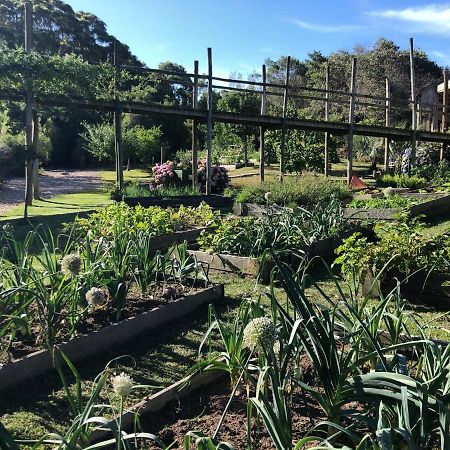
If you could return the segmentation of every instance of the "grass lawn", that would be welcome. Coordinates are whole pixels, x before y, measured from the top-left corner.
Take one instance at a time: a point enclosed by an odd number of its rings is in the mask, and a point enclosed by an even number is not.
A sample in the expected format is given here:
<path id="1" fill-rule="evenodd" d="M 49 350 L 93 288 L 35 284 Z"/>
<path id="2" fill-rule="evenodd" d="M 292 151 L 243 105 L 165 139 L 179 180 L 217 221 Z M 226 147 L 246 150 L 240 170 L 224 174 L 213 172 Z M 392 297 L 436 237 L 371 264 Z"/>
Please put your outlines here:
<path id="1" fill-rule="evenodd" d="M 128 171 L 124 169 L 124 181 L 136 181 L 142 179 L 149 179 L 153 177 L 150 171 L 145 170 L 141 169 L 133 169 Z M 108 182 L 115 183 L 116 179 L 116 175 L 115 170 L 103 170 L 98 173 L 102 179 Z"/>
<path id="2" fill-rule="evenodd" d="M 58 195 L 49 199 L 41 200 L 34 200 L 33 205 L 28 208 L 28 216 L 37 220 L 39 217 L 46 216 L 73 213 L 89 211 L 99 209 L 112 202 L 109 197 L 109 193 L 106 191 L 100 191 Z M 23 204 L 10 210 L 0 217 L 0 220 L 9 220 L 15 218 L 23 218 Z"/>

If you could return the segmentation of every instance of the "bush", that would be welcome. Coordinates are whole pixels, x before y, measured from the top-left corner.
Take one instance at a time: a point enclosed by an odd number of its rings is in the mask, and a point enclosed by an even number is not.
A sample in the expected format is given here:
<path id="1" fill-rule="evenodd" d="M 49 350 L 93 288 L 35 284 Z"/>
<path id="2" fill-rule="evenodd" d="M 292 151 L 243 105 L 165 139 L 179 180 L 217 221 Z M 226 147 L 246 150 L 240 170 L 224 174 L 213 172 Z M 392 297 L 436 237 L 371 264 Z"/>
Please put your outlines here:
<path id="1" fill-rule="evenodd" d="M 412 174 L 416 176 L 421 177 L 432 183 L 434 185 L 438 185 L 443 184 L 450 181 L 450 165 L 448 161 L 444 160 L 436 164 L 426 164 L 414 167 L 412 170 Z"/>
<path id="2" fill-rule="evenodd" d="M 384 198 L 373 198 L 366 200 L 355 199 L 347 206 L 350 208 L 381 208 L 408 208 L 414 204 L 412 200 L 406 197 L 398 195 L 394 195 Z"/>
<path id="3" fill-rule="evenodd" d="M 332 196 L 341 200 L 351 197 L 347 188 L 336 182 L 317 176 L 304 176 L 300 177 L 286 177 L 283 183 L 276 181 L 267 181 L 257 185 L 246 186 L 236 197 L 236 202 L 266 204 L 265 193 L 270 192 L 270 201 L 275 204 L 282 206 L 314 205 L 322 201 L 327 200 Z"/>
<path id="4" fill-rule="evenodd" d="M 171 186 L 175 185 L 179 182 L 179 178 L 174 170 L 174 166 L 173 162 L 169 161 L 162 164 L 156 164 L 152 169 L 154 177 L 153 183 L 152 183 L 155 188 L 159 188 Z"/>
<path id="5" fill-rule="evenodd" d="M 222 194 L 224 192 L 225 188 L 229 187 L 229 179 L 228 172 L 226 168 L 217 164 L 212 165 L 212 178 L 211 189 L 212 193 L 218 194 Z M 198 167 L 198 183 L 201 190 L 205 193 L 206 187 L 206 164 L 200 163 Z"/>
<path id="6" fill-rule="evenodd" d="M 381 178 L 377 180 L 377 186 L 382 187 L 408 188 L 411 189 L 421 189 L 426 187 L 428 183 L 425 178 L 414 175 L 409 176 L 407 175 L 398 175 L 385 174 Z"/>

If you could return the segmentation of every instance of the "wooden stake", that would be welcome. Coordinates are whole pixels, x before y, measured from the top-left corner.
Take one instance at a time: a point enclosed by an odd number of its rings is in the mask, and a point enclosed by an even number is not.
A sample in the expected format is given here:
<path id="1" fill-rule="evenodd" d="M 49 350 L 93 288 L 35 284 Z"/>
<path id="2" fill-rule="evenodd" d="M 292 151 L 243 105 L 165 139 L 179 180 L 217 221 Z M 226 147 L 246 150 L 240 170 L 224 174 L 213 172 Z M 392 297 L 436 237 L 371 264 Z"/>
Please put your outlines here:
<path id="1" fill-rule="evenodd" d="M 447 131 L 447 117 L 448 109 L 447 111 L 448 105 L 448 83 L 449 73 L 446 67 L 443 72 L 444 78 L 443 102 L 442 111 L 441 132 L 444 133 Z M 444 160 L 447 146 L 445 143 L 442 143 L 440 154 L 440 161 Z"/>
<path id="2" fill-rule="evenodd" d="M 351 94 L 350 98 L 349 117 L 349 126 L 348 145 L 347 168 L 347 184 L 350 185 L 351 180 L 353 173 L 353 143 L 354 127 L 356 91 L 356 73 L 357 59 L 352 57 L 351 85 L 351 89 L 350 90 Z"/>
<path id="3" fill-rule="evenodd" d="M 198 125 L 195 119 L 192 122 L 192 152 L 191 156 L 192 164 L 192 185 L 194 189 L 197 187 L 198 169 Z M 193 105 L 193 109 L 196 110 L 198 106 L 198 80 L 199 62 L 194 60 L 194 74 L 193 97 L 192 103 Z"/>
<path id="4" fill-rule="evenodd" d="M 27 72 L 26 81 L 25 108 L 25 117 L 26 121 L 25 136 L 26 155 L 25 170 L 25 187 L 24 210 L 24 218 L 28 218 L 28 206 L 32 205 L 33 184 L 32 180 L 33 176 L 32 163 L 33 144 L 32 133 L 32 123 L 33 119 L 32 106 L 33 100 L 31 75 Z M 25 52 L 30 53 L 32 49 L 33 8 L 30 0 L 25 0 Z"/>
<path id="5" fill-rule="evenodd" d="M 385 83 L 386 94 L 385 115 L 385 123 L 386 127 L 390 127 L 391 123 L 390 121 L 391 101 L 391 97 L 390 80 L 386 76 Z M 390 138 L 384 138 L 384 171 L 388 173 L 389 167 L 390 145 Z"/>
<path id="6" fill-rule="evenodd" d="M 263 182 L 265 177 L 265 153 L 264 130 L 264 126 L 259 126 L 260 136 L 260 181 Z M 262 89 L 261 112 L 262 116 L 266 114 L 266 65 L 262 65 L 262 81 L 263 85 Z"/>
<path id="7" fill-rule="evenodd" d="M 122 133 L 122 116 L 121 107 L 118 98 L 119 81 L 118 64 L 118 47 L 116 39 L 114 43 L 114 96 L 115 107 L 114 114 L 115 148 L 116 164 L 116 182 L 121 192 L 124 186 L 123 163 Z"/>
<path id="8" fill-rule="evenodd" d="M 33 151 L 34 155 L 32 169 L 33 174 L 32 178 L 33 196 L 35 200 L 40 199 L 41 195 L 39 181 L 39 159 L 38 155 L 39 145 L 39 123 L 37 111 L 33 108 L 32 114 L 33 120 L 32 133 Z"/>
<path id="9" fill-rule="evenodd" d="M 207 144 L 206 167 L 206 194 L 211 194 L 212 170 L 212 133 L 213 113 L 213 109 L 212 72 L 212 49 L 208 48 L 208 98 L 207 111 Z"/>
<path id="10" fill-rule="evenodd" d="M 411 154 L 411 164 L 415 164 L 416 155 L 417 133 L 417 105 L 416 100 L 415 77 L 414 49 L 414 43 L 413 38 L 410 38 L 410 61 L 411 83 L 411 99 L 412 125 Z"/>
<path id="11" fill-rule="evenodd" d="M 288 104 L 288 94 L 289 82 L 290 68 L 291 58 L 289 55 L 287 58 L 285 77 L 284 93 L 283 100 L 283 120 L 281 134 L 280 159 L 279 179 L 281 183 L 283 180 L 285 169 L 285 157 L 286 135 L 287 129 L 286 125 L 286 121 Z"/>
<path id="12" fill-rule="evenodd" d="M 329 82 L 330 74 L 330 67 L 328 63 L 326 65 L 326 71 L 325 90 L 326 88 L 325 97 L 325 121 L 329 121 L 329 92 L 330 86 Z M 327 178 L 329 175 L 329 145 L 330 133 L 325 131 L 324 154 L 324 174 Z"/>

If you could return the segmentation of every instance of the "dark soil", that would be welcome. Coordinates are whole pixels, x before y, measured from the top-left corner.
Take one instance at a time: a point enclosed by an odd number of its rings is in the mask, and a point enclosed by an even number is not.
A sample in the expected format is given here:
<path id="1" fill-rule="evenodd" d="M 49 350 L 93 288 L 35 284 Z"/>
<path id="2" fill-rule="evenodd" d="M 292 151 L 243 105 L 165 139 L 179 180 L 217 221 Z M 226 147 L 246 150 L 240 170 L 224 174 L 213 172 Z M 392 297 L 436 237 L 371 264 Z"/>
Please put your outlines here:
<path id="1" fill-rule="evenodd" d="M 196 431 L 211 437 L 213 436 L 231 394 L 231 389 L 228 376 L 224 376 L 222 379 L 192 394 L 179 402 L 171 402 L 160 412 L 141 417 L 141 422 L 143 429 L 156 435 L 167 445 L 176 444 L 170 449 L 183 449 L 183 441 L 187 431 Z M 245 390 L 235 395 L 231 403 L 217 438 L 221 441 L 225 441 L 231 444 L 237 449 L 247 449 L 247 405 L 246 394 Z M 311 425 L 321 419 L 321 410 L 315 407 L 311 407 L 311 398 L 308 398 L 308 407 L 300 394 L 294 394 L 295 398 L 294 403 L 293 421 L 294 442 L 301 438 L 311 427 Z M 276 449 L 262 422 L 257 423 L 252 418 L 252 429 L 251 436 L 254 448 L 260 450 Z"/>
<path id="2" fill-rule="evenodd" d="M 191 286 L 187 286 L 171 283 L 173 284 L 157 284 L 151 287 L 151 295 L 141 295 L 137 290 L 131 289 L 127 297 L 119 322 L 126 319 L 134 317 L 142 313 L 153 309 L 178 299 L 187 295 L 192 295 L 204 289 L 204 285 Z M 4 364 L 23 357 L 44 348 L 43 344 L 38 341 L 38 327 L 35 323 L 33 327 L 31 336 L 20 338 L 18 335 L 11 344 L 6 352 L 0 352 L 0 364 Z M 80 323 L 76 331 L 76 335 L 86 334 L 90 332 L 98 330 L 104 327 L 118 322 L 116 319 L 116 311 L 112 304 L 108 302 L 106 307 L 100 307 L 92 312 L 86 311 L 84 319 Z M 67 327 L 63 318 L 61 321 L 61 329 L 58 342 L 62 342 L 69 339 Z"/>

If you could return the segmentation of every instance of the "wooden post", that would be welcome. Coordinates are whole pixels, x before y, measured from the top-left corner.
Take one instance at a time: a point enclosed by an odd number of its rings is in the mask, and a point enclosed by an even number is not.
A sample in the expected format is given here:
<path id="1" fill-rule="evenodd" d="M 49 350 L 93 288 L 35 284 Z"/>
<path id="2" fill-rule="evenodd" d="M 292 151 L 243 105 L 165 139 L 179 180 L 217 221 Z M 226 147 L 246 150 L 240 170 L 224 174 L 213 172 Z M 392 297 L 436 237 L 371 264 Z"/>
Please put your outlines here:
<path id="1" fill-rule="evenodd" d="M 195 119 L 192 122 L 192 152 L 191 156 L 192 166 L 192 186 L 195 190 L 198 184 L 197 181 L 198 173 L 197 175 L 198 167 L 198 125 Z M 198 106 L 198 80 L 199 62 L 194 60 L 194 74 L 193 97 L 192 102 L 194 111 Z"/>
<path id="2" fill-rule="evenodd" d="M 41 195 L 39 181 L 39 156 L 38 152 L 39 148 L 39 123 L 37 111 L 33 108 L 32 115 L 32 132 L 33 152 L 34 156 L 33 160 L 32 169 L 33 172 L 32 179 L 33 195 L 34 199 L 40 199 Z"/>
<path id="3" fill-rule="evenodd" d="M 325 121 L 329 121 L 329 94 L 330 84 L 329 80 L 330 76 L 330 68 L 328 62 L 326 65 L 326 71 L 325 90 L 326 88 L 325 97 Z M 329 148 L 330 132 L 325 132 L 324 153 L 324 174 L 327 178 L 329 175 Z"/>
<path id="4" fill-rule="evenodd" d="M 265 177 L 265 152 L 264 131 L 264 127 L 260 125 L 259 129 L 260 133 L 260 174 L 260 181 L 263 182 Z M 262 65 L 262 81 L 263 85 L 262 90 L 261 110 L 261 114 L 263 117 L 266 113 L 266 65 Z"/>
<path id="5" fill-rule="evenodd" d="M 411 83 L 411 94 L 412 124 L 411 147 L 411 164 L 415 164 L 416 155 L 417 133 L 417 107 L 416 100 L 415 77 L 414 49 L 414 43 L 413 38 L 410 38 L 410 61 Z"/>
<path id="6" fill-rule="evenodd" d="M 116 182 L 121 192 L 124 186 L 123 165 L 122 131 L 122 116 L 120 103 L 118 97 L 119 82 L 118 65 L 118 47 L 116 39 L 114 43 L 114 96 L 115 107 L 114 114 L 115 148 L 116 174 Z"/>
<path id="7" fill-rule="evenodd" d="M 26 82 L 25 105 L 25 117 L 26 121 L 25 134 L 26 158 L 25 167 L 25 188 L 24 211 L 24 218 L 28 218 L 28 206 L 32 206 L 33 187 L 32 180 L 33 176 L 32 163 L 33 144 L 32 133 L 32 123 L 33 119 L 32 106 L 32 82 L 30 73 L 27 70 Z M 32 49 L 33 8 L 30 0 L 25 0 L 25 52 L 30 53 Z"/>
<path id="8" fill-rule="evenodd" d="M 391 103 L 391 97 L 390 80 L 386 76 L 385 83 L 386 92 L 385 115 L 385 123 L 386 127 L 390 127 L 391 123 L 390 119 Z M 385 137 L 384 142 L 384 171 L 388 173 L 389 167 L 390 145 L 390 139 Z"/>
<path id="9" fill-rule="evenodd" d="M 446 67 L 443 72 L 444 78 L 443 102 L 442 109 L 441 132 L 444 133 L 447 131 L 447 119 L 448 109 L 447 111 L 448 105 L 448 78 L 449 73 Z M 444 160 L 447 147 L 446 143 L 443 142 L 441 147 L 440 156 L 440 161 Z"/>
<path id="10" fill-rule="evenodd" d="M 212 52 L 211 48 L 208 48 L 208 77 L 207 118 L 207 144 L 206 167 L 206 193 L 207 195 L 211 194 L 212 170 L 212 134 L 213 112 L 213 102 L 212 79 Z"/>
<path id="11" fill-rule="evenodd" d="M 285 81 L 283 101 L 283 113 L 282 132 L 281 136 L 280 157 L 280 168 L 279 179 L 282 183 L 283 179 L 285 170 L 285 157 L 286 135 L 287 130 L 286 127 L 286 122 L 288 103 L 288 91 L 289 83 L 290 67 L 291 59 L 288 55 L 286 66 Z"/>
<path id="12" fill-rule="evenodd" d="M 165 157 L 164 144 L 161 144 L 160 147 L 160 164 L 163 164 L 165 161 Z"/>
<path id="13" fill-rule="evenodd" d="M 351 94 L 350 98 L 349 117 L 349 127 L 348 144 L 347 167 L 347 184 L 350 185 L 351 180 L 353 172 L 353 145 L 354 123 L 355 112 L 356 90 L 356 73 L 357 59 L 352 57 L 351 83 L 351 87 L 350 90 Z"/>

